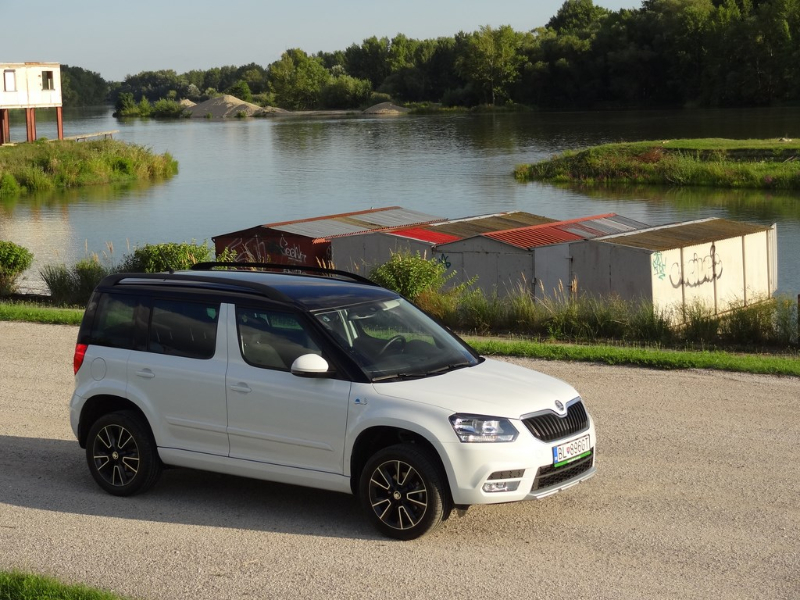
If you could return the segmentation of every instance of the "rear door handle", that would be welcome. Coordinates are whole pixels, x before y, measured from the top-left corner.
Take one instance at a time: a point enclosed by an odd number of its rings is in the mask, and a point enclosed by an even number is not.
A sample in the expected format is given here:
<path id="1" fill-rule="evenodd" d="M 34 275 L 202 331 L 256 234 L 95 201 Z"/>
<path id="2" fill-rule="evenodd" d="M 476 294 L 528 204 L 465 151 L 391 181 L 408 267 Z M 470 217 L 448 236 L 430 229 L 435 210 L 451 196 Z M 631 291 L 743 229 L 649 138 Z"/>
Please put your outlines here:
<path id="1" fill-rule="evenodd" d="M 143 378 L 150 379 L 154 378 L 155 374 L 149 369 L 142 369 L 144 370 L 136 371 L 136 375 Z"/>
<path id="2" fill-rule="evenodd" d="M 247 393 L 251 392 L 251 388 L 245 383 L 240 382 L 240 383 L 233 385 L 230 386 L 230 389 L 234 391 L 243 393 Z"/>

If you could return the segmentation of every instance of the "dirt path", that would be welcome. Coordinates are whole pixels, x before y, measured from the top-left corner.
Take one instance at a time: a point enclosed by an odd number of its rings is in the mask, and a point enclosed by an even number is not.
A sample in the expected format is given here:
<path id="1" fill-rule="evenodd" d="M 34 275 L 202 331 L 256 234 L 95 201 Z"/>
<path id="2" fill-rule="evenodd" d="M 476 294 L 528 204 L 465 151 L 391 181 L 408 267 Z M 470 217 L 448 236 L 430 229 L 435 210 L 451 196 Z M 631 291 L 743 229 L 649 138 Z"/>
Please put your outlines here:
<path id="1" fill-rule="evenodd" d="M 514 360 L 570 381 L 581 392 L 597 421 L 599 472 L 590 482 L 544 501 L 472 508 L 462 517 L 454 517 L 432 535 L 406 544 L 376 537 L 349 496 L 179 469 L 167 471 L 151 493 L 125 500 L 104 494 L 89 477 L 82 453 L 69 428 L 67 408 L 72 388 L 72 352 L 77 331 L 74 327 L 0 323 L 0 568 L 30 570 L 146 599 L 339 598 L 458 598 L 499 594 L 535 598 L 770 598 L 793 599 L 800 596 L 800 380 L 699 371 L 669 372 L 630 368 Z"/>

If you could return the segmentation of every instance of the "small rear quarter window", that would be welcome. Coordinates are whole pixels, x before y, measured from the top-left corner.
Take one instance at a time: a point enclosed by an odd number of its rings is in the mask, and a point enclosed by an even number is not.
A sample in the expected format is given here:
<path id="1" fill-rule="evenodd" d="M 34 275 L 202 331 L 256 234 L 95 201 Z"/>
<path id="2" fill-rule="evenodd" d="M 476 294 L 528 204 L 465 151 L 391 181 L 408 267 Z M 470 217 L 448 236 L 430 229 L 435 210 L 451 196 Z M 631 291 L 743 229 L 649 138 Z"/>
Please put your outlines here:
<path id="1" fill-rule="evenodd" d="M 134 317 L 138 299 L 134 296 L 115 294 L 102 294 L 99 300 L 91 336 L 91 343 L 98 345 L 130 349 L 132 344 L 134 329 Z"/>

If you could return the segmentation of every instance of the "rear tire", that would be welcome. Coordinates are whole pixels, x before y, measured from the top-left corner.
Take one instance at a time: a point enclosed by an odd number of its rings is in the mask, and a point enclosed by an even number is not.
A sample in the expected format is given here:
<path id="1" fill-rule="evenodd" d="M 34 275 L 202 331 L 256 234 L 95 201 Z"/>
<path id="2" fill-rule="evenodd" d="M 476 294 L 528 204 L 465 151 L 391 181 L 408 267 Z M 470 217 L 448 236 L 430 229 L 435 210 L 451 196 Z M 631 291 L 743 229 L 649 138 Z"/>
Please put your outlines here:
<path id="1" fill-rule="evenodd" d="M 118 496 L 129 496 L 144 492 L 156 482 L 162 472 L 162 466 L 151 431 L 147 423 L 138 413 L 131 411 L 121 411 L 103 415 L 91 427 L 88 433 L 86 448 L 86 456 L 90 473 L 100 487 L 110 494 Z"/>
<path id="2" fill-rule="evenodd" d="M 368 518 L 381 534 L 395 539 L 406 540 L 415 539 L 433 530 L 448 517 L 453 507 L 445 477 L 435 459 L 427 449 L 408 443 L 383 448 L 368 460 L 361 475 L 359 489 L 359 496 Z"/>

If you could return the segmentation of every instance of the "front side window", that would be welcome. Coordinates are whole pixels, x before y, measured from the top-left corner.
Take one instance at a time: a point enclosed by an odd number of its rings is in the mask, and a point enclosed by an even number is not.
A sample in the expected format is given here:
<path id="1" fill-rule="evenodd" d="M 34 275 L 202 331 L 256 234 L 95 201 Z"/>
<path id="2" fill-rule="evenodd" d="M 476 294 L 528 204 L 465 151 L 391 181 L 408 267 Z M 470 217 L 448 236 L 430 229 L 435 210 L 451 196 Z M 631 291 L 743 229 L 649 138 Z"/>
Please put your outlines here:
<path id="1" fill-rule="evenodd" d="M 307 354 L 322 355 L 321 350 L 309 333 L 306 325 L 297 314 L 236 306 L 236 316 L 240 350 L 245 361 L 255 367 L 288 371 L 295 360 L 300 356 Z"/>
<path id="2" fill-rule="evenodd" d="M 130 349 L 132 345 L 134 330 L 134 319 L 138 301 L 136 297 L 116 294 L 103 294 L 99 300 L 91 336 L 92 343 L 97 345 Z"/>
<path id="3" fill-rule="evenodd" d="M 480 360 L 452 335 L 414 306 L 401 298 L 361 304 L 352 307 L 316 312 L 315 316 L 339 346 L 354 359 L 373 382 L 426 377 L 477 364 Z"/>
<path id="4" fill-rule="evenodd" d="M 199 359 L 211 359 L 214 355 L 216 346 L 217 326 L 220 304 L 156 299 L 152 306 L 148 344 L 148 351 L 162 354 Z"/>
<path id="5" fill-rule="evenodd" d="M 54 90 L 54 80 L 53 71 L 42 71 L 42 90 Z"/>

